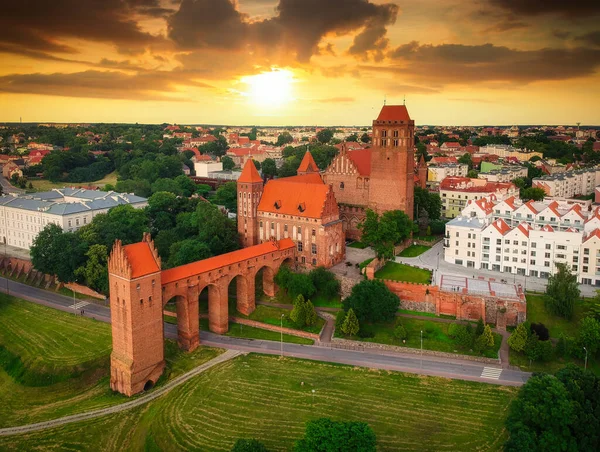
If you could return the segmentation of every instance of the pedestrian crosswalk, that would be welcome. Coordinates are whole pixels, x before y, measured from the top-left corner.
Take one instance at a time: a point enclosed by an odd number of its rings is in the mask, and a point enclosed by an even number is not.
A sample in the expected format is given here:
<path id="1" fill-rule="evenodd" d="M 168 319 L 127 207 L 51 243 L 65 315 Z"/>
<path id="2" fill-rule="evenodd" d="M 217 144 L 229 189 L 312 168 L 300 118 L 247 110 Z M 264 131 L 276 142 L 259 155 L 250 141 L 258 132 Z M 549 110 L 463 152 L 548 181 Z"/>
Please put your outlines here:
<path id="1" fill-rule="evenodd" d="M 74 310 L 79 309 L 80 309 L 90 304 L 90 303 L 85 301 L 81 301 L 77 303 L 69 306 Z"/>
<path id="2" fill-rule="evenodd" d="M 502 368 L 498 368 L 484 367 L 481 376 L 481 378 L 485 378 L 498 380 L 502 372 Z"/>

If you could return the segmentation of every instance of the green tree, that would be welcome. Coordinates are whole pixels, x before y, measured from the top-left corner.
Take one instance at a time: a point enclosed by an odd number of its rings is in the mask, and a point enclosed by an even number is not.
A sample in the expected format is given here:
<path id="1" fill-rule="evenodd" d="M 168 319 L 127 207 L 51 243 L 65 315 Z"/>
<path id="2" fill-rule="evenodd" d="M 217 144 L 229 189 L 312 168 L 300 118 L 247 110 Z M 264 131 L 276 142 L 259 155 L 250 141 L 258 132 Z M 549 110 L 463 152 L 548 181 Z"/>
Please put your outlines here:
<path id="1" fill-rule="evenodd" d="M 196 193 L 205 198 L 212 189 L 209 185 L 205 184 L 199 184 L 197 185 L 196 186 Z"/>
<path id="2" fill-rule="evenodd" d="M 187 239 L 172 244 L 169 251 L 168 267 L 172 268 L 205 259 L 213 256 L 212 250 L 210 248 L 206 243 L 196 239 Z"/>
<path id="3" fill-rule="evenodd" d="M 439 194 L 429 192 L 429 190 L 416 186 L 414 188 L 414 213 L 413 211 L 414 218 L 418 218 L 419 214 L 416 209 L 425 209 L 428 215 L 429 219 L 434 221 L 441 219 L 441 211 L 442 203 Z"/>
<path id="4" fill-rule="evenodd" d="M 525 354 L 531 363 L 537 361 L 540 357 L 540 348 L 538 347 L 539 339 L 536 333 L 531 333 L 528 337 L 524 350 Z"/>
<path id="5" fill-rule="evenodd" d="M 317 140 L 321 143 L 326 144 L 330 142 L 333 137 L 334 133 L 333 129 L 326 128 L 321 130 L 317 133 Z"/>
<path id="6" fill-rule="evenodd" d="M 600 348 L 600 322 L 596 319 L 592 317 L 585 317 L 580 321 L 579 336 L 579 342 L 581 346 L 586 348 L 589 354 L 593 356 Z"/>
<path id="7" fill-rule="evenodd" d="M 317 292 L 328 299 L 332 299 L 338 297 L 340 292 L 340 283 L 334 273 L 320 266 L 310 271 L 309 275 Z"/>
<path id="8" fill-rule="evenodd" d="M 350 142 L 357 142 L 358 140 L 358 135 L 355 133 L 352 134 L 346 137 L 345 141 Z"/>
<path id="9" fill-rule="evenodd" d="M 184 196 L 189 197 L 197 191 L 197 187 L 195 183 L 188 176 L 184 175 L 180 175 L 175 178 L 175 181 L 179 187 L 183 195 Z"/>
<path id="10" fill-rule="evenodd" d="M 394 330 L 394 334 L 395 338 L 401 341 L 405 340 L 407 337 L 407 333 L 405 327 L 400 324 L 396 326 Z"/>
<path id="11" fill-rule="evenodd" d="M 215 196 L 213 200 L 216 204 L 224 206 L 228 210 L 232 212 L 237 212 L 237 182 L 227 182 L 219 187 L 216 192 Z"/>
<path id="12" fill-rule="evenodd" d="M 231 452 L 267 452 L 267 448 L 262 443 L 255 439 L 238 439 L 231 450 Z"/>
<path id="13" fill-rule="evenodd" d="M 198 236 L 198 240 L 208 245 L 211 251 L 212 255 L 218 255 L 239 249 L 240 245 L 239 236 L 236 223 L 228 218 L 216 205 L 205 202 L 200 202 L 197 207 L 193 220 L 193 224 L 197 225 Z"/>
<path id="14" fill-rule="evenodd" d="M 276 161 L 270 158 L 268 158 L 263 161 L 262 166 L 262 173 L 265 178 L 273 178 L 277 173 Z"/>
<path id="15" fill-rule="evenodd" d="M 467 153 L 465 153 L 458 159 L 458 163 L 467 164 L 469 168 L 469 170 L 472 170 L 473 168 L 473 164 L 471 154 Z"/>
<path id="16" fill-rule="evenodd" d="M 382 281 L 374 280 L 364 280 L 353 286 L 350 296 L 343 300 L 343 308 L 347 312 L 352 308 L 358 319 L 361 324 L 365 322 L 371 323 L 384 322 L 393 320 L 400 304 L 400 300 L 396 294 L 392 293 Z"/>
<path id="17" fill-rule="evenodd" d="M 307 300 L 305 304 L 306 321 L 306 325 L 310 326 L 315 325 L 318 319 L 318 316 L 316 312 L 315 308 L 313 304 L 310 300 Z"/>
<path id="18" fill-rule="evenodd" d="M 231 157 L 227 156 L 224 156 L 221 158 L 221 162 L 223 166 L 223 170 L 231 170 L 235 167 L 235 163 Z"/>
<path id="19" fill-rule="evenodd" d="M 295 443 L 294 452 L 375 452 L 376 448 L 376 437 L 373 431 L 366 423 L 360 422 L 336 422 L 326 418 L 319 419 L 307 422 L 305 436 Z"/>
<path id="20" fill-rule="evenodd" d="M 523 352 L 525 348 L 528 339 L 529 333 L 525 325 L 521 322 L 513 332 L 508 339 L 508 344 L 511 349 L 517 352 Z"/>
<path id="21" fill-rule="evenodd" d="M 580 292 L 576 274 L 572 273 L 570 267 L 566 264 L 557 262 L 554 274 L 549 277 L 546 293 L 545 302 L 549 310 L 556 315 L 563 317 L 570 320 L 573 315 L 575 302 L 580 296 Z"/>
<path id="22" fill-rule="evenodd" d="M 536 201 L 542 201 L 546 195 L 545 191 L 541 188 L 537 187 L 532 187 L 528 188 L 520 190 L 520 197 L 525 201 L 531 200 Z"/>
<path id="23" fill-rule="evenodd" d="M 485 325 L 484 332 L 483 330 L 482 336 L 485 340 L 485 346 L 488 347 L 493 347 L 494 345 L 494 336 L 489 325 Z"/>
<path id="24" fill-rule="evenodd" d="M 544 374 L 534 374 L 521 389 L 516 399 L 511 403 L 506 421 L 506 426 L 510 436 L 505 446 L 505 451 L 509 452 L 534 451 L 573 451 L 577 450 L 570 428 L 574 420 L 574 409 L 568 393 L 563 384 L 555 376 Z"/>
<path id="25" fill-rule="evenodd" d="M 372 140 L 371 139 L 368 134 L 368 133 L 364 132 L 360 139 L 363 143 L 368 143 Z"/>
<path id="26" fill-rule="evenodd" d="M 348 311 L 344 321 L 340 330 L 345 334 L 349 336 L 355 336 L 358 332 L 360 328 L 358 319 L 352 308 L 348 310 Z"/>
<path id="27" fill-rule="evenodd" d="M 468 171 L 467 176 L 467 177 L 472 178 L 478 178 L 479 172 L 476 170 L 472 169 Z"/>
<path id="28" fill-rule="evenodd" d="M 160 178 L 155 181 L 152 185 L 152 193 L 163 192 L 167 192 L 172 193 L 178 196 L 182 196 L 183 192 L 178 183 L 174 179 Z"/>
<path id="29" fill-rule="evenodd" d="M 129 205 L 121 205 L 111 209 L 106 213 L 96 215 L 91 223 L 81 228 L 78 233 L 85 242 L 104 245 L 110 250 L 117 239 L 121 240 L 124 245 L 138 242 L 143 238 L 143 233 L 148 231 L 149 219 L 144 209 L 136 209 Z"/>
<path id="30" fill-rule="evenodd" d="M 57 225 L 51 223 L 46 226 L 35 238 L 30 249 L 30 254 L 33 266 L 40 272 L 51 275 L 56 275 L 61 282 L 73 282 L 76 278 L 75 271 L 84 264 L 85 258 L 86 246 L 77 233 L 65 232 Z"/>
<path id="31" fill-rule="evenodd" d="M 370 244 L 376 253 L 378 258 L 392 258 L 394 255 L 394 246 L 407 238 L 412 231 L 413 224 L 409 217 L 402 211 L 388 211 L 380 216 L 369 208 L 366 213 L 366 217 L 364 222 L 359 224 L 359 227 L 362 231 L 362 241 Z"/>
<path id="32" fill-rule="evenodd" d="M 483 334 L 485 325 L 483 321 L 482 317 L 480 317 L 477 323 L 475 334 L 477 336 L 479 336 Z"/>
<path id="33" fill-rule="evenodd" d="M 279 134 L 276 144 L 276 146 L 284 146 L 289 143 L 291 143 L 294 141 L 293 137 L 289 132 L 285 131 L 283 133 Z"/>
<path id="34" fill-rule="evenodd" d="M 306 324 L 307 316 L 306 309 L 306 305 L 304 297 L 302 295 L 298 295 L 294 302 L 294 306 L 290 314 L 290 318 L 295 324 L 299 328 L 303 328 Z"/>
<path id="35" fill-rule="evenodd" d="M 75 276 L 84 280 L 87 286 L 95 290 L 104 294 L 108 294 L 108 282 L 107 261 L 108 257 L 107 246 L 96 244 L 91 246 L 85 254 L 87 260 L 84 265 L 75 270 Z"/>

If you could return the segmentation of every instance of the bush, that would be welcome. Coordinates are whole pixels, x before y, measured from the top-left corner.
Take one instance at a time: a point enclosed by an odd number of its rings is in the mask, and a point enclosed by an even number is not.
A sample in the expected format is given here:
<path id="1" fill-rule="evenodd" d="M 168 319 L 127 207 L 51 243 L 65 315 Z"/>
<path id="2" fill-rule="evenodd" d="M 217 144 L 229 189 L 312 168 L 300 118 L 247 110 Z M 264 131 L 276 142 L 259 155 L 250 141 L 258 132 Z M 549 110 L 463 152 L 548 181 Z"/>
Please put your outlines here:
<path id="1" fill-rule="evenodd" d="M 485 325 L 482 318 L 480 317 L 477 323 L 475 334 L 477 336 L 479 336 L 483 334 Z"/>
<path id="2" fill-rule="evenodd" d="M 346 317 L 342 325 L 341 329 L 343 333 L 349 336 L 354 336 L 358 333 L 360 329 L 358 320 L 353 310 L 351 308 L 348 312 Z"/>
<path id="3" fill-rule="evenodd" d="M 343 300 L 343 306 L 346 311 L 353 309 L 361 325 L 365 323 L 376 323 L 390 321 L 394 319 L 400 303 L 398 296 L 391 292 L 382 281 L 374 280 L 363 280 L 352 288 L 351 295 Z"/>
<path id="4" fill-rule="evenodd" d="M 453 338 L 453 339 L 457 337 L 457 335 L 459 328 L 460 325 L 456 323 L 451 323 L 448 327 L 448 333 L 447 333 L 449 337 Z"/>
<path id="5" fill-rule="evenodd" d="M 511 349 L 517 352 L 523 352 L 525 348 L 529 336 L 529 332 L 526 327 L 525 323 L 520 323 L 511 335 L 508 340 L 508 344 Z"/>
<path id="6" fill-rule="evenodd" d="M 471 325 L 466 326 L 462 325 L 458 325 L 458 328 L 456 336 L 456 343 L 460 346 L 466 349 L 470 349 L 473 345 L 474 338 L 472 328 L 467 327 Z"/>
<path id="7" fill-rule="evenodd" d="M 307 422 L 305 437 L 296 442 L 294 449 L 295 452 L 316 452 L 320 451 L 337 452 L 355 451 L 366 452 L 376 452 L 376 437 L 373 431 L 368 424 L 361 422 L 335 422 L 325 418 Z"/>
<path id="8" fill-rule="evenodd" d="M 539 340 L 536 345 L 537 349 L 536 353 L 539 360 L 546 362 L 551 361 L 553 357 L 554 351 L 551 341 L 548 340 L 544 341 Z"/>
<path id="9" fill-rule="evenodd" d="M 316 290 L 320 295 L 330 299 L 339 296 L 340 288 L 340 283 L 332 272 L 328 271 L 323 267 L 317 267 L 310 272 L 309 275 Z"/>
<path id="10" fill-rule="evenodd" d="M 530 331 L 533 333 L 537 334 L 538 337 L 540 341 L 546 341 L 550 339 L 549 331 L 545 325 L 541 323 L 532 323 L 530 326 Z"/>
<path id="11" fill-rule="evenodd" d="M 266 447 L 262 443 L 255 439 L 238 439 L 231 450 L 231 452 L 267 452 Z"/>
<path id="12" fill-rule="evenodd" d="M 394 330 L 394 335 L 398 340 L 402 341 L 406 339 L 407 338 L 407 334 L 406 330 L 403 325 L 398 325 Z"/>
<path id="13" fill-rule="evenodd" d="M 304 299 L 302 295 L 298 295 L 294 302 L 294 307 L 290 314 L 290 318 L 295 324 L 298 328 L 302 328 L 306 325 L 307 317 L 305 303 Z"/>

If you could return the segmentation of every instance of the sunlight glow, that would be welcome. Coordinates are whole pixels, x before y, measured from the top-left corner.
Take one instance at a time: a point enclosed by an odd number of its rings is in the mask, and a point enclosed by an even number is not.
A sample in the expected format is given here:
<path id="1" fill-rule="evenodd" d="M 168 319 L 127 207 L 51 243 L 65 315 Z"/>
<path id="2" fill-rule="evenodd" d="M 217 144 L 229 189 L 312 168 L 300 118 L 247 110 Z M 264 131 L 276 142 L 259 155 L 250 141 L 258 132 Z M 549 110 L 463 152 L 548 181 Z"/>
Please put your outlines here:
<path id="1" fill-rule="evenodd" d="M 274 107 L 283 105 L 293 100 L 293 91 L 292 86 L 295 81 L 293 73 L 287 70 L 274 69 L 269 72 L 265 72 L 255 75 L 242 77 L 240 81 L 248 86 L 247 95 L 253 104 L 261 106 L 269 106 Z"/>

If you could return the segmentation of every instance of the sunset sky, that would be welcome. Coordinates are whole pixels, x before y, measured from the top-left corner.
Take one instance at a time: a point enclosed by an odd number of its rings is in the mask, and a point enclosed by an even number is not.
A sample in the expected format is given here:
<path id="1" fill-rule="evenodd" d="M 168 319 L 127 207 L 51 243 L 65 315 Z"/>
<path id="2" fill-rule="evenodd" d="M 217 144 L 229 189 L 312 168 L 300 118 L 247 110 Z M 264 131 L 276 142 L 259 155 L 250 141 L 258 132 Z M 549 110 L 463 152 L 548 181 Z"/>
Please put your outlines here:
<path id="1" fill-rule="evenodd" d="M 242 125 L 368 125 L 376 116 L 386 97 L 388 105 L 405 101 L 416 124 L 465 125 L 494 124 L 600 124 L 600 1 L 582 0 L 416 0 L 412 1 L 346 0 L 21 0 L 4 4 L 0 16 L 0 121 L 49 122 L 79 122 L 200 123 Z"/>

